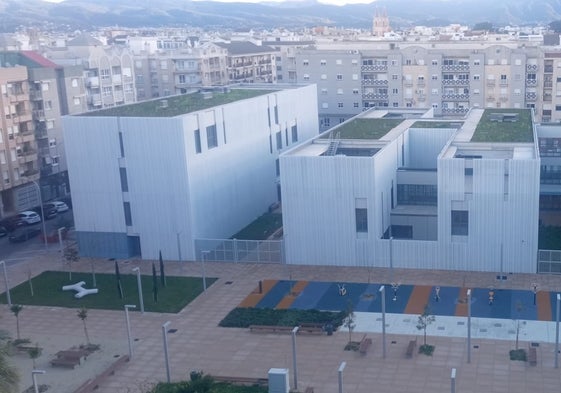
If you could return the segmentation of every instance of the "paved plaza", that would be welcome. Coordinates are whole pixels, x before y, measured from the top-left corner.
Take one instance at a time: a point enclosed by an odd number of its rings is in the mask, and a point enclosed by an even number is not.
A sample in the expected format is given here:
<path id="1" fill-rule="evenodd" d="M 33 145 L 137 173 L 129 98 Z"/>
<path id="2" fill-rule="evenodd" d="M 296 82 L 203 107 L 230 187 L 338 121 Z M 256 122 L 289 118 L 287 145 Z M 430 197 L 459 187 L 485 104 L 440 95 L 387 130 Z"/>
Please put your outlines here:
<path id="1" fill-rule="evenodd" d="M 256 287 L 260 280 L 296 280 L 358 283 L 399 281 L 404 285 L 417 285 L 468 288 L 498 288 L 528 291 L 537 282 L 540 291 L 561 291 L 561 276 L 509 274 L 506 281 L 497 282 L 495 274 L 445 271 L 428 271 L 330 267 L 214 263 L 209 261 L 206 265 L 207 277 L 218 277 L 217 281 L 178 314 L 131 313 L 132 334 L 135 339 L 133 358 L 103 383 L 97 391 L 103 393 L 129 393 L 146 391 L 148 384 L 166 379 L 161 325 L 170 320 L 169 347 L 171 380 L 184 380 L 192 369 L 215 375 L 265 378 L 270 368 L 289 368 L 293 379 L 291 336 L 286 335 L 250 333 L 248 329 L 220 328 L 217 324 L 229 311 L 239 305 Z M 471 364 L 467 364 L 466 317 L 438 316 L 428 330 L 428 343 L 437 347 L 432 357 L 417 354 L 407 359 L 405 353 L 408 342 L 416 338 L 422 343 L 422 333 L 415 328 L 417 314 L 387 314 L 387 358 L 382 357 L 381 314 L 374 312 L 357 312 L 357 326 L 352 338 L 358 340 L 366 333 L 374 342 L 366 355 L 342 350 L 349 339 L 348 331 L 342 330 L 331 336 L 297 336 L 298 382 L 299 391 L 313 385 L 315 392 L 338 393 L 338 367 L 345 360 L 344 392 L 450 392 L 450 369 L 457 368 L 457 392 L 558 392 L 561 385 L 561 372 L 554 368 L 555 322 L 522 321 L 520 348 L 527 348 L 532 343 L 537 346 L 537 366 L 532 367 L 528 363 L 509 360 L 508 353 L 514 346 L 514 321 L 506 319 L 473 318 Z M 101 344 L 101 348 L 75 369 L 53 368 L 49 363 L 56 352 L 85 342 L 82 322 L 77 318 L 75 309 L 26 306 L 20 315 L 21 334 L 45 348 L 36 368 L 47 370 L 47 374 L 38 376 L 39 382 L 51 385 L 49 392 L 71 393 L 86 380 L 100 373 L 114 361 L 115 357 L 128 353 L 125 317 L 123 311 L 89 310 L 88 329 L 92 342 Z M 61 257 L 54 249 L 47 253 L 23 258 L 15 264 L 7 264 L 11 288 L 25 281 L 30 270 L 34 276 L 46 270 L 61 270 Z M 168 275 L 201 276 L 201 264 L 168 262 L 165 267 Z M 30 358 L 21 354 L 11 357 L 22 374 L 22 389 L 30 387 L 32 363 Z M 0 305 L 0 327 L 15 334 L 15 319 L 6 305 Z M 147 261 L 123 261 L 120 274 L 130 274 L 133 267 L 139 266 L 143 274 L 151 274 L 151 263 Z M 96 260 L 96 272 L 114 272 L 114 261 Z M 91 259 L 83 259 L 72 266 L 75 271 L 89 272 Z"/>

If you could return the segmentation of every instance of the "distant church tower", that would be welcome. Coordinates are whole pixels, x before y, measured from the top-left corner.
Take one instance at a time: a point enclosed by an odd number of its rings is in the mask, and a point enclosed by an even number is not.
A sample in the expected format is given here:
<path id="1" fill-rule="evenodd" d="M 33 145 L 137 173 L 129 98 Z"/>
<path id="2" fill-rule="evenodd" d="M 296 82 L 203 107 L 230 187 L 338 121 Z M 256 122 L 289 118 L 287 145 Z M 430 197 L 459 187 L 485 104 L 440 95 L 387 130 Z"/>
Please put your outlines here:
<path id="1" fill-rule="evenodd" d="M 385 33 L 390 32 L 391 28 L 389 22 L 389 18 L 388 18 L 386 9 L 381 10 L 376 7 L 375 15 L 373 19 L 373 23 L 372 34 L 377 37 L 383 37 Z"/>

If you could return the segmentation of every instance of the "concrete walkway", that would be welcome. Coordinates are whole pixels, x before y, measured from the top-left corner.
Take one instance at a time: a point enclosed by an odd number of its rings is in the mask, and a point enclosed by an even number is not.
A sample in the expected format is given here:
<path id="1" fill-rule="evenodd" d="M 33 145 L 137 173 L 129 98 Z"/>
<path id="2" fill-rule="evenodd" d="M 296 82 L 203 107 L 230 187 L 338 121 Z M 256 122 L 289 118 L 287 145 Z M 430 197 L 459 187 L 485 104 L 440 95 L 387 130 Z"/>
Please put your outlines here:
<path id="1" fill-rule="evenodd" d="M 345 393 L 362 392 L 450 392 L 450 369 L 457 368 L 457 392 L 558 392 L 561 385 L 561 373 L 554 368 L 554 327 L 551 322 L 525 323 L 520 331 L 520 347 L 527 348 L 530 342 L 537 342 L 538 365 L 532 368 L 527 363 L 509 360 L 508 353 L 514 346 L 514 321 L 473 320 L 471 364 L 467 364 L 466 318 L 440 317 L 427 329 L 428 342 L 436 347 L 432 358 L 417 354 L 411 359 L 404 357 L 408 342 L 416 336 L 422 342 L 422 333 L 415 328 L 417 315 L 387 315 L 387 358 L 382 358 L 381 315 L 373 313 L 359 313 L 353 339 L 360 339 L 365 331 L 374 343 L 366 355 L 342 350 L 349 339 L 348 331 L 342 330 L 331 336 L 297 336 L 299 391 L 313 385 L 315 392 L 334 393 L 338 391 L 337 369 L 342 361 L 347 362 L 344 374 L 344 389 Z M 249 333 L 248 329 L 221 328 L 217 326 L 220 320 L 255 288 L 259 280 L 272 279 L 366 282 L 373 276 L 377 282 L 390 282 L 390 271 L 383 269 L 207 263 L 206 276 L 220 278 L 211 287 L 178 314 L 131 313 L 132 332 L 135 339 L 133 359 L 109 378 L 97 391 L 101 393 L 122 393 L 145 392 L 153 382 L 166 380 L 161 325 L 168 320 L 175 332 L 168 334 L 171 380 L 185 380 L 191 370 L 201 370 L 206 373 L 223 376 L 266 377 L 270 367 L 290 368 L 292 382 L 292 348 L 290 335 L 261 334 Z M 115 356 L 128 353 L 124 311 L 90 310 L 88 328 L 92 341 L 102 345 L 102 350 L 91 355 L 85 363 L 73 370 L 57 369 L 49 366 L 49 359 L 56 351 L 84 342 L 84 331 L 74 309 L 26 306 L 20 315 L 22 335 L 46 348 L 36 367 L 45 369 L 47 374 L 38 376 L 39 381 L 53 386 L 48 392 L 68 393 L 112 362 Z M 394 270 L 393 275 L 403 283 L 430 285 L 473 287 L 497 286 L 495 274 L 439 271 Z M 26 259 L 8 267 L 11 287 L 26 281 L 29 268 L 34 276 L 45 270 L 61 270 L 61 258 L 56 251 Z M 561 289 L 561 276 L 521 275 L 508 275 L 504 288 L 528 289 L 532 282 L 537 282 L 541 289 L 555 291 Z M 168 275 L 201 276 L 201 263 L 166 263 Z M 13 357 L 22 375 L 22 390 L 31 385 L 31 360 L 21 355 Z M 15 319 L 5 304 L 0 309 L 0 328 L 15 332 Z M 150 274 L 151 264 L 147 262 L 131 261 L 122 265 L 121 274 L 130 274 L 130 269 L 139 265 L 143 274 Z M 96 272 L 114 272 L 114 262 L 97 259 Z M 83 259 L 72 267 L 74 271 L 90 271 L 90 260 Z"/>

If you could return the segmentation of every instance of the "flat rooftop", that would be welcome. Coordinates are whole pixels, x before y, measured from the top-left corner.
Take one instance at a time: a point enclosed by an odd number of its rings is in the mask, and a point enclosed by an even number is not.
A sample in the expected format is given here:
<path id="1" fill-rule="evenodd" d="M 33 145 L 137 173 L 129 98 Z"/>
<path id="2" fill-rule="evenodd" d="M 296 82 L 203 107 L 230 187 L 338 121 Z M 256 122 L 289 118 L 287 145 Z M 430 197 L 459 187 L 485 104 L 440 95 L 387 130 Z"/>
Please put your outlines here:
<path id="1" fill-rule="evenodd" d="M 186 114 L 246 99 L 268 94 L 280 89 L 233 89 L 225 88 L 218 90 L 218 89 L 207 92 L 199 92 L 165 97 L 154 100 L 147 101 L 84 113 L 78 116 L 100 116 L 111 117 L 115 116 L 124 117 L 172 117 Z"/>
<path id="2" fill-rule="evenodd" d="M 517 143 L 534 143 L 532 118 L 530 109 L 497 109 L 485 109 L 476 127 L 471 140 L 473 142 L 494 142 Z"/>
<path id="3" fill-rule="evenodd" d="M 398 125 L 405 120 L 402 118 L 398 119 L 378 118 L 357 118 L 344 123 L 340 126 L 332 129 L 330 133 L 326 133 L 319 138 L 323 139 L 328 138 L 332 132 L 334 138 L 339 139 L 358 139 L 377 140 L 381 138 Z"/>

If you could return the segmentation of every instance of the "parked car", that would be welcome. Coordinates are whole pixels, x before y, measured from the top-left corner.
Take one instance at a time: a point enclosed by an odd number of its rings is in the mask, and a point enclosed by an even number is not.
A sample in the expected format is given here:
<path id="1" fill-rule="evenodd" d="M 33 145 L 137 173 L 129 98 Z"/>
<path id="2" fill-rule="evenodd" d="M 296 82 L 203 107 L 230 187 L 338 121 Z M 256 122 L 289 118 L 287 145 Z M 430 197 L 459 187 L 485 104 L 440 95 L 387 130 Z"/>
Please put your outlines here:
<path id="1" fill-rule="evenodd" d="M 44 204 L 43 207 L 43 212 L 45 220 L 48 220 L 56 217 L 58 213 L 57 209 L 54 205 L 50 204 Z M 41 207 L 37 207 L 32 210 L 35 211 L 40 217 L 41 215 Z"/>
<path id="2" fill-rule="evenodd" d="M 36 212 L 32 211 L 22 211 L 24 212 L 20 212 L 17 216 L 18 217 L 27 224 L 29 225 L 41 222 L 41 218 Z"/>
<path id="3" fill-rule="evenodd" d="M 21 218 L 16 215 L 17 216 L 12 216 L 1 220 L 0 222 L 0 226 L 4 227 L 5 228 L 10 232 L 26 224 Z"/>
<path id="4" fill-rule="evenodd" d="M 7 235 L 8 233 L 8 231 L 6 227 L 2 226 L 0 226 L 0 237 L 3 237 Z"/>
<path id="5" fill-rule="evenodd" d="M 38 228 L 31 227 L 29 228 L 20 228 L 13 232 L 12 233 L 9 237 L 9 241 L 13 243 L 26 241 L 34 237 L 39 235 L 42 231 Z"/>
<path id="6" fill-rule="evenodd" d="M 68 211 L 69 209 L 68 205 L 64 202 L 58 201 L 52 201 L 45 204 L 45 206 L 47 206 L 52 207 L 56 209 L 58 213 L 60 213 Z"/>

